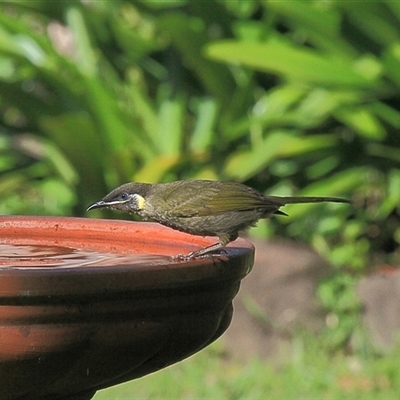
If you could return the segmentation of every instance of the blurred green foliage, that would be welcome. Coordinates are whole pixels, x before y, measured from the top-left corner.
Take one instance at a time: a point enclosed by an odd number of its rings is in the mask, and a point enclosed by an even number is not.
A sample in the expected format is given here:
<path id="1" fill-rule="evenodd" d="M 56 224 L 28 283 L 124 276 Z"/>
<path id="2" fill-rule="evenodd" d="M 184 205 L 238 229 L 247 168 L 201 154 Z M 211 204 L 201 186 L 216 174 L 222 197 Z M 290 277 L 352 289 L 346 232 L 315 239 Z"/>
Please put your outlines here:
<path id="1" fill-rule="evenodd" d="M 355 206 L 331 205 L 287 206 L 288 218 L 277 218 L 262 227 L 264 235 L 273 232 L 308 241 L 340 270 L 353 275 L 363 274 L 370 266 L 385 263 L 398 263 L 400 182 L 400 71 L 400 2 L 385 0 L 364 2 L 322 1 L 198 1 L 180 0 L 164 2 L 134 1 L 24 1 L 3 1 L 0 7 L 0 210 L 4 214 L 19 213 L 83 215 L 86 206 L 123 182 L 132 180 L 154 182 L 193 178 L 242 181 L 268 194 L 337 195 L 353 198 Z M 337 289 L 349 290 L 343 283 L 327 292 L 338 296 Z M 333 304 L 335 299 L 325 295 L 326 303 Z"/>
<path id="2" fill-rule="evenodd" d="M 154 374 L 100 391 L 94 396 L 94 400 L 127 400 L 134 396 L 139 399 L 163 400 L 168 399 L 183 399 L 194 400 L 223 399 L 232 400 L 236 399 L 257 400 L 265 399 L 280 400 L 318 399 L 331 400 L 345 399 L 350 400 L 397 400 L 400 387 L 400 375 L 398 365 L 400 351 L 398 345 L 384 358 L 363 358 L 338 352 L 333 358 L 314 337 L 300 334 L 287 350 L 287 357 L 275 366 L 256 359 L 246 362 L 226 358 L 219 347 L 219 341 L 189 359 Z"/>

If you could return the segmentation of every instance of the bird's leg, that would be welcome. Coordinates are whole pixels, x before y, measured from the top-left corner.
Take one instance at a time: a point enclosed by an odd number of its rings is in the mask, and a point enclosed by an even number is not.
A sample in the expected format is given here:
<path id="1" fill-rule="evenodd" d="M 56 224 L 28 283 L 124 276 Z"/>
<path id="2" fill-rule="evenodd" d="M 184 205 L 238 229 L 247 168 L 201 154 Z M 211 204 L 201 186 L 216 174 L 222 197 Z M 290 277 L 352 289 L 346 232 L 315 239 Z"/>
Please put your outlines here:
<path id="1" fill-rule="evenodd" d="M 205 255 L 216 250 L 225 246 L 219 242 L 218 242 L 214 244 L 192 252 L 187 255 L 186 257 L 189 259 L 197 258 L 197 257 Z"/>
<path id="2" fill-rule="evenodd" d="M 173 260 L 184 261 L 188 261 L 193 259 L 208 256 L 212 256 L 207 253 L 209 253 L 223 247 L 223 245 L 219 242 L 212 245 L 203 248 L 196 251 L 191 252 L 188 254 L 179 254 L 175 256 L 172 257 Z"/>
<path id="3" fill-rule="evenodd" d="M 219 237 L 220 241 L 214 244 L 192 252 L 186 255 L 181 255 L 177 257 L 178 259 L 189 260 L 206 255 L 217 250 L 226 246 L 230 242 L 235 240 L 238 236 L 239 235 L 220 235 Z"/>

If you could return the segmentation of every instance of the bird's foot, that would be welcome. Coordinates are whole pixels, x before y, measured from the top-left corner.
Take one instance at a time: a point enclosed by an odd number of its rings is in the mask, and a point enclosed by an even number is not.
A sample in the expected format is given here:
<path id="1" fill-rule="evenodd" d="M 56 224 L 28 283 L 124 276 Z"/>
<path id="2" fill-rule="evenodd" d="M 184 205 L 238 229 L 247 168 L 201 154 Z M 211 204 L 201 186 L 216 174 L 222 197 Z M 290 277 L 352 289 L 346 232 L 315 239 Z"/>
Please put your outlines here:
<path id="1" fill-rule="evenodd" d="M 174 261 L 190 261 L 192 260 L 206 258 L 211 256 L 210 254 L 206 254 L 198 255 L 190 253 L 188 254 L 180 254 L 172 256 L 171 255 L 171 260 Z"/>
<path id="2" fill-rule="evenodd" d="M 176 254 L 178 255 L 174 255 L 170 257 L 171 261 L 175 262 L 176 261 L 188 261 L 188 255 L 180 254 Z"/>
<path id="3" fill-rule="evenodd" d="M 174 261 L 187 261 L 210 258 L 212 259 L 216 256 L 226 255 L 227 251 L 224 249 L 220 249 L 216 254 L 216 252 L 212 250 L 206 253 L 205 253 L 198 251 L 194 251 L 190 253 L 185 255 L 184 254 L 180 254 L 170 257 Z"/>

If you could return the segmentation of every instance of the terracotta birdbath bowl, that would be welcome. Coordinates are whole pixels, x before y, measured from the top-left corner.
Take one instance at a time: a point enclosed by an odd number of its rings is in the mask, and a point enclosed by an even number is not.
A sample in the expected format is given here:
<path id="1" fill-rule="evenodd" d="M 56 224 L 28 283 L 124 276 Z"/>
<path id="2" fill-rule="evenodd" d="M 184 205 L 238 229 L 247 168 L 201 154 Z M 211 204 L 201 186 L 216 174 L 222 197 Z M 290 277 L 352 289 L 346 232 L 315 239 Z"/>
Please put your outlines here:
<path id="1" fill-rule="evenodd" d="M 254 252 L 253 246 L 242 238 L 234 242 L 218 255 L 187 261 L 176 261 L 170 256 L 187 253 L 215 242 L 215 238 L 204 238 L 185 234 L 151 223 L 74 218 L 14 216 L 0 218 L 0 400 L 45 399 L 90 399 L 97 390 L 151 373 L 183 359 L 205 347 L 219 337 L 228 327 L 232 314 L 232 301 L 238 290 L 241 279 L 252 269 Z"/>

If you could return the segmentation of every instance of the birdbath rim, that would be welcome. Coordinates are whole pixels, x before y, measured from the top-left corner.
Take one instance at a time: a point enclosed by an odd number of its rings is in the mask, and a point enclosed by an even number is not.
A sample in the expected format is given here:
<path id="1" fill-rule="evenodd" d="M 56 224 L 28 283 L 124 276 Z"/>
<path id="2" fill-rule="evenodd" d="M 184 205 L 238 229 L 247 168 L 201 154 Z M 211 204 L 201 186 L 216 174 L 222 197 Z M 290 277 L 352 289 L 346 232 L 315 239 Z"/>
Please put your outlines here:
<path id="1" fill-rule="evenodd" d="M 241 280 L 250 270 L 253 264 L 254 248 L 250 242 L 240 238 L 230 244 L 218 256 L 208 256 L 196 259 L 179 261 L 170 259 L 172 255 L 188 253 L 198 248 L 215 243 L 216 238 L 195 236 L 180 232 L 155 223 L 120 220 L 71 217 L 37 216 L 0 216 L 0 245 L 8 244 L 44 246 L 54 246 L 104 252 L 117 255 L 126 255 L 118 261 L 113 260 L 109 262 L 103 260 L 100 264 L 95 262 L 71 267 L 41 265 L 15 266 L 4 266 L 0 256 L 0 297 L 31 296 L 66 296 L 83 294 L 94 295 L 107 290 L 107 294 L 118 293 L 128 290 L 145 290 L 156 286 L 160 289 L 178 287 L 184 284 L 196 284 L 200 281 L 212 280 L 219 276 L 220 280 Z M 63 276 L 63 280 L 57 280 L 57 288 L 50 284 L 55 276 Z M 133 251 L 139 258 L 134 262 L 130 261 L 129 256 Z M 143 252 L 149 255 L 141 260 L 140 257 Z M 241 268 L 234 267 L 241 264 Z"/>

